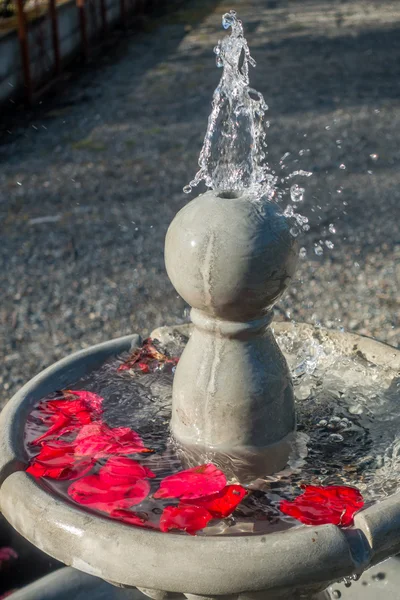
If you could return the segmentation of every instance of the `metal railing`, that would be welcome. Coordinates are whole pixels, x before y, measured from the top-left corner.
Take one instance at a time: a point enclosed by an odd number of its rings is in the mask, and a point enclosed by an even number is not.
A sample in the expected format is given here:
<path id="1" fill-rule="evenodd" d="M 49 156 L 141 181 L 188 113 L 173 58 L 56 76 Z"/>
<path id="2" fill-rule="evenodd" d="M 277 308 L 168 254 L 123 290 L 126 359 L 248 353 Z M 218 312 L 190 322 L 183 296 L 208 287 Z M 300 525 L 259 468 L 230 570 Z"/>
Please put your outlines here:
<path id="1" fill-rule="evenodd" d="M 0 23 L 10 23 L 10 28 L 17 28 L 19 41 L 25 100 L 29 105 L 58 78 L 67 59 L 71 57 L 63 57 L 60 48 L 59 23 L 59 12 L 63 4 L 71 3 L 58 0 L 0 0 Z M 151 13 L 156 8 L 165 3 L 165 0 L 120 0 L 117 5 L 119 14 L 115 17 L 115 9 L 111 21 L 108 14 L 110 4 L 105 0 L 75 0 L 78 16 L 80 40 L 78 50 L 84 60 L 88 59 L 94 46 L 107 37 L 112 25 L 118 22 L 125 28 L 132 17 Z"/>

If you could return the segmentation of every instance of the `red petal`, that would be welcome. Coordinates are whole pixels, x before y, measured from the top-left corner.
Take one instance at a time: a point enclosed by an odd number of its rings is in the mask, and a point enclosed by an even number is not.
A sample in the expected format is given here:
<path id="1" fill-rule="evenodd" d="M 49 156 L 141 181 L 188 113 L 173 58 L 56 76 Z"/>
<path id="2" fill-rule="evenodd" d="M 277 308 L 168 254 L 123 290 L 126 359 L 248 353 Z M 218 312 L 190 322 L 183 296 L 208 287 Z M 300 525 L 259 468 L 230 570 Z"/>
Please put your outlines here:
<path id="1" fill-rule="evenodd" d="M 134 350 L 133 352 L 125 362 L 119 366 L 118 371 L 122 371 L 130 369 L 138 370 L 144 373 L 154 372 L 159 368 L 165 365 L 169 365 L 173 366 L 176 365 L 179 359 L 176 357 L 170 358 L 166 355 L 160 352 L 155 346 L 151 338 L 147 338 L 143 343 L 142 347 Z"/>
<path id="2" fill-rule="evenodd" d="M 308 525 L 315 525 L 331 523 L 340 526 L 349 526 L 353 524 L 354 514 L 364 506 L 364 502 L 361 494 L 358 489 L 347 486 L 328 486 L 324 487 L 312 486 L 304 486 L 304 493 L 296 498 L 292 501 L 284 500 L 280 502 L 280 509 L 283 513 L 293 517 Z"/>
<path id="3" fill-rule="evenodd" d="M 191 500 L 185 500 L 186 504 L 193 504 L 205 508 L 216 518 L 226 518 L 233 512 L 246 495 L 246 489 L 239 485 L 228 485 L 219 492 L 219 493 Z"/>
<path id="4" fill-rule="evenodd" d="M 109 428 L 106 424 L 98 422 L 94 422 L 82 427 L 77 436 L 75 441 L 76 445 L 75 450 L 76 455 L 81 456 L 85 456 L 90 455 L 99 458 L 110 456 L 123 455 L 137 453 L 151 452 L 151 450 L 145 448 L 139 435 L 131 429 L 122 427 L 116 428 Z"/>
<path id="5" fill-rule="evenodd" d="M 84 459 L 76 462 L 70 466 L 59 467 L 55 466 L 51 466 L 47 464 L 36 460 L 28 467 L 26 471 L 35 477 L 44 477 L 59 480 L 73 480 L 85 475 L 91 470 L 94 465 L 94 461 L 90 459 Z"/>
<path id="6" fill-rule="evenodd" d="M 132 459 L 123 457 L 111 457 L 99 471 L 98 475 L 104 482 L 110 485 L 116 485 L 134 483 L 137 479 L 152 478 L 156 476 L 151 470 L 141 465 L 136 461 Z"/>
<path id="7" fill-rule="evenodd" d="M 77 426 L 72 425 L 69 417 L 65 415 L 60 413 L 54 423 L 47 431 L 37 438 L 31 442 L 33 446 L 34 445 L 39 445 L 43 441 L 50 437 L 54 436 L 64 429 L 68 427 L 68 428 L 73 427 L 74 429 L 80 425 L 78 423 Z"/>
<path id="8" fill-rule="evenodd" d="M 127 524 L 144 527 L 152 528 L 157 529 L 157 528 L 154 524 L 135 513 L 134 512 L 122 509 L 117 509 L 111 511 L 109 516 L 115 519 L 123 522 Z"/>
<path id="9" fill-rule="evenodd" d="M 98 477 L 98 475 L 90 475 L 80 479 L 69 486 L 68 491 L 69 496 L 76 502 L 97 510 L 109 513 L 115 509 L 126 509 L 141 503 L 148 495 L 150 491 L 150 484 L 145 480 L 138 480 L 134 484 L 110 486 Z"/>
<path id="10" fill-rule="evenodd" d="M 220 492 L 226 485 L 226 478 L 222 471 L 216 468 L 213 464 L 209 463 L 176 473 L 163 479 L 160 486 L 159 490 L 154 494 L 154 498 L 179 498 L 183 500 L 198 498 Z"/>
<path id="11" fill-rule="evenodd" d="M 84 475 L 93 467 L 95 461 L 91 457 L 78 460 L 74 454 L 74 445 L 59 441 L 43 445 L 39 453 L 35 458 L 27 469 L 27 472 L 36 477 L 47 477 L 52 479 L 65 480 L 71 480 Z"/>
<path id="12" fill-rule="evenodd" d="M 2 562 L 7 561 L 13 559 L 17 559 L 18 555 L 14 549 L 10 547 L 1 547 L 0 550 L 0 561 Z"/>
<path id="13" fill-rule="evenodd" d="M 66 393 L 74 395 L 85 403 L 88 409 L 98 413 L 102 413 L 102 408 L 103 398 L 100 396 L 92 392 L 81 390 L 65 390 Z"/>
<path id="14" fill-rule="evenodd" d="M 86 411 L 87 407 L 85 403 L 81 400 L 51 400 L 40 403 L 39 409 L 45 412 L 61 413 L 65 415 L 70 417 L 74 417 L 78 413 L 82 411 Z"/>
<path id="15" fill-rule="evenodd" d="M 182 504 L 178 506 L 167 506 L 162 513 L 160 521 L 160 529 L 162 532 L 166 532 L 172 529 L 177 529 L 185 531 L 193 536 L 198 531 L 204 528 L 213 517 L 206 509 L 202 507 Z"/>

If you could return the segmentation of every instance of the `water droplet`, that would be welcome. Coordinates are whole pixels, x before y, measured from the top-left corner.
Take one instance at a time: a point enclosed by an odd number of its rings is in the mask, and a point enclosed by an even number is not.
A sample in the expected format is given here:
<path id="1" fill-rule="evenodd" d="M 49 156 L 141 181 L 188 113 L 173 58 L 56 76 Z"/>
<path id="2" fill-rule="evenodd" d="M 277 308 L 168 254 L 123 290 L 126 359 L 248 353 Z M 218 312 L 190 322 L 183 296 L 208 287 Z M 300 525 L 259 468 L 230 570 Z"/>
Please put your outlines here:
<path id="1" fill-rule="evenodd" d="M 314 244 L 314 251 L 316 255 L 321 256 L 323 253 L 323 248 L 318 244 Z"/>
<path id="2" fill-rule="evenodd" d="M 336 600 L 340 599 L 342 595 L 340 591 L 338 590 L 333 590 L 332 593 L 332 598 L 335 600 Z"/>
<path id="3" fill-rule="evenodd" d="M 292 202 L 297 203 L 303 201 L 305 189 L 300 187 L 298 184 L 295 184 L 291 186 L 290 191 L 290 195 Z"/>
<path id="4" fill-rule="evenodd" d="M 307 254 L 307 251 L 305 247 L 301 247 L 299 253 L 300 258 L 305 258 Z"/>
<path id="5" fill-rule="evenodd" d="M 297 237 L 299 233 L 299 231 L 296 227 L 292 227 L 290 230 L 290 234 L 294 237 Z"/>
<path id="6" fill-rule="evenodd" d="M 212 109 L 208 122 L 207 130 L 199 159 L 199 170 L 189 185 L 192 190 L 203 180 L 207 187 L 223 191 L 240 190 L 246 189 L 255 201 L 263 197 L 274 201 L 282 199 L 283 190 L 277 188 L 280 179 L 266 161 L 267 150 L 266 135 L 269 124 L 265 117 L 268 107 L 261 93 L 250 87 L 249 76 L 249 66 L 256 67 L 256 62 L 251 56 L 247 41 L 244 35 L 242 22 L 237 18 L 235 11 L 231 11 L 223 15 L 222 20 L 223 27 L 230 30 L 230 34 L 220 40 L 214 50 L 217 66 L 224 68 L 224 72 L 213 96 Z M 284 182 L 296 176 L 309 177 L 312 173 L 302 170 L 296 170 L 286 178 Z M 298 202 L 302 200 L 303 191 L 297 185 L 293 201 Z M 184 190 L 186 194 L 191 191 L 187 185 Z M 280 167 L 284 168 L 283 161 L 286 155 L 281 160 Z"/>
<path id="7" fill-rule="evenodd" d="M 334 225 L 335 224 L 330 223 L 328 228 L 330 233 L 334 234 L 336 233 L 336 229 Z"/>
<path id="8" fill-rule="evenodd" d="M 343 170 L 346 169 L 346 165 L 342 163 L 343 164 L 340 164 L 339 168 Z"/>
<path id="9" fill-rule="evenodd" d="M 293 217 L 294 215 L 294 211 L 292 206 L 290 205 L 288 205 L 285 210 L 283 214 L 287 217 Z"/>
<path id="10" fill-rule="evenodd" d="M 375 153 L 371 153 L 373 154 L 370 154 L 370 158 L 374 161 L 377 161 L 379 157 L 379 155 Z"/>
<path id="11" fill-rule="evenodd" d="M 333 249 L 334 247 L 334 243 L 331 241 L 330 240 L 326 240 L 325 243 L 326 247 L 330 248 L 328 249 Z"/>
<path id="12" fill-rule="evenodd" d="M 187 194 L 189 194 L 192 190 L 191 186 L 190 185 L 186 185 L 183 189 L 183 192 Z"/>

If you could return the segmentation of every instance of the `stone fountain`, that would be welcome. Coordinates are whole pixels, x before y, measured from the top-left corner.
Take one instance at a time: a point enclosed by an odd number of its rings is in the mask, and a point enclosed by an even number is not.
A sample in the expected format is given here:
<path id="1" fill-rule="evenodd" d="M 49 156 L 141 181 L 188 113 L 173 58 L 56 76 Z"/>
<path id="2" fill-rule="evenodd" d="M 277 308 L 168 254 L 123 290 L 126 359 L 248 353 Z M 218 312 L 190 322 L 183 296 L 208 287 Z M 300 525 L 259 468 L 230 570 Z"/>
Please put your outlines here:
<path id="1" fill-rule="evenodd" d="M 176 216 L 167 232 L 165 254 L 167 272 L 178 293 L 190 304 L 192 325 L 155 330 L 150 336 L 166 344 L 180 336 L 189 340 L 179 361 L 172 386 L 171 431 L 178 452 L 185 467 L 212 461 L 240 483 L 271 481 L 276 473 L 285 472 L 296 439 L 295 392 L 286 358 L 290 358 L 292 345 L 286 344 L 285 357 L 275 339 L 311 344 L 348 362 L 344 375 L 350 380 L 358 368 L 352 360 L 359 359 L 373 368 L 377 380 L 393 382 L 400 367 L 400 352 L 379 342 L 347 333 L 332 332 L 300 324 L 277 324 L 271 331 L 272 309 L 292 279 L 297 261 L 297 245 L 287 218 L 278 210 L 276 178 L 265 164 L 263 118 L 266 107 L 261 95 L 248 87 L 248 64 L 253 64 L 240 23 L 233 12 L 224 15 L 223 23 L 232 33 L 216 46 L 217 64 L 225 68 L 215 95 L 204 146 L 200 158 L 200 170 L 187 191 L 203 179 L 211 190 L 191 201 Z M 272 531 L 240 530 L 231 535 L 183 535 L 130 526 L 80 508 L 25 472 L 29 460 L 24 443 L 25 424 L 35 404 L 44 397 L 88 376 L 109 359 L 140 346 L 140 336 L 133 335 L 103 343 L 69 356 L 39 374 L 17 393 L 0 415 L 0 509 L 15 529 L 39 548 L 69 566 L 123 588 L 136 599 L 140 592 L 155 600 L 174 598 L 235 600 L 329 598 L 326 588 L 334 582 L 359 575 L 368 567 L 400 552 L 400 495 L 395 493 L 357 513 L 352 527 L 340 528 L 332 524 L 286 528 Z"/>

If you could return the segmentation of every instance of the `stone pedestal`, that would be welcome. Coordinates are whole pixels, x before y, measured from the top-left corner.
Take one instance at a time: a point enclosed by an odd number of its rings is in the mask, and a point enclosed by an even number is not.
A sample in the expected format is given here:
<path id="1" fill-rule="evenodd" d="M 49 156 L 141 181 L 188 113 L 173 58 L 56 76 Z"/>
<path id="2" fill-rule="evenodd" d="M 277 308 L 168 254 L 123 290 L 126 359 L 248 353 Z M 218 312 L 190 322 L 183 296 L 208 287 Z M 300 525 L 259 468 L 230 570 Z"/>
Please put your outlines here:
<path id="1" fill-rule="evenodd" d="M 270 202 L 256 203 L 247 196 L 210 191 L 194 199 L 180 211 L 171 224 L 166 237 L 165 258 L 168 275 L 179 294 L 192 306 L 191 316 L 195 329 L 177 367 L 173 389 L 172 430 L 175 439 L 184 449 L 189 461 L 196 462 L 196 455 L 205 455 L 226 470 L 232 469 L 243 481 L 256 475 L 273 473 L 285 466 L 289 452 L 291 435 L 295 428 L 295 417 L 292 385 L 286 362 L 275 341 L 269 326 L 272 318 L 272 308 L 291 281 L 297 262 L 297 245 L 290 233 L 287 219 L 280 214 L 276 205 Z"/>

